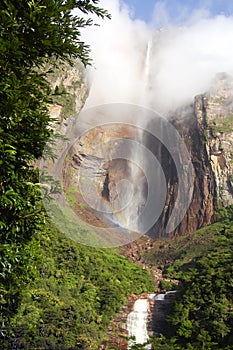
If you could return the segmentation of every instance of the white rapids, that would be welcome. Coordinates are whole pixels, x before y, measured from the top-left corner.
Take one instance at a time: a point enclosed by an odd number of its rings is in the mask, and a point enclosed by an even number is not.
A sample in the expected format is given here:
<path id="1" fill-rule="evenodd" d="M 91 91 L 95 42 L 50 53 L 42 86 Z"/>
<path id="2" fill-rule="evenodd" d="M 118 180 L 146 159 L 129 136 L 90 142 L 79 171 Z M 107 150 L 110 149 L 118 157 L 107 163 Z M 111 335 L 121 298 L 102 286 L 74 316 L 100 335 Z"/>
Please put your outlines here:
<path id="1" fill-rule="evenodd" d="M 129 349 L 131 349 L 132 345 L 136 343 L 137 344 L 143 344 L 147 342 L 149 338 L 149 336 L 147 330 L 147 321 L 148 315 L 149 303 L 147 299 L 139 299 L 135 302 L 133 310 L 128 316 L 127 320 L 127 324 L 128 336 L 131 337 L 135 337 L 135 341 L 129 341 L 128 348 Z"/>

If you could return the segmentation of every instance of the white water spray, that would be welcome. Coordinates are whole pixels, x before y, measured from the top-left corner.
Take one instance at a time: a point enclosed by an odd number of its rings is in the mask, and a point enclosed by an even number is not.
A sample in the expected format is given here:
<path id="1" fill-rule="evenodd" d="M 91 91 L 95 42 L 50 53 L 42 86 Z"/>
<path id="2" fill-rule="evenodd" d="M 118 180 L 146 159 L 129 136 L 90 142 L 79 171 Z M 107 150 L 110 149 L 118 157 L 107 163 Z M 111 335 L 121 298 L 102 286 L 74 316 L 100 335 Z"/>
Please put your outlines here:
<path id="1" fill-rule="evenodd" d="M 145 203 L 144 190 L 146 179 L 143 173 L 145 170 L 145 153 L 143 148 L 139 146 L 139 147 L 131 149 L 131 160 L 128 165 L 130 174 L 131 187 L 130 189 L 132 192 L 131 203 L 127 207 L 124 214 L 126 221 L 126 227 L 131 230 L 140 231 L 140 221 L 139 217 L 143 210 Z M 142 82 L 141 91 L 139 104 L 144 107 L 148 107 L 147 98 L 147 91 L 148 91 L 150 82 L 149 81 L 151 68 L 151 64 L 152 40 L 149 40 L 147 45 L 143 70 Z M 143 129 L 138 127 L 136 133 L 137 135 L 136 140 L 139 144 L 143 144 Z M 143 115 L 138 116 L 140 119 L 137 124 L 143 126 Z M 140 164 L 141 168 L 138 168 Z"/>
<path id="2" fill-rule="evenodd" d="M 149 338 L 147 330 L 147 321 L 148 315 L 149 303 L 147 299 L 139 299 L 135 302 L 133 310 L 128 316 L 127 321 L 127 328 L 129 337 L 135 337 L 135 341 L 130 341 L 128 347 L 130 350 L 134 343 L 139 344 L 143 344 L 147 342 Z"/>
<path id="3" fill-rule="evenodd" d="M 146 93 L 147 89 L 150 89 L 150 81 L 151 65 L 151 61 L 152 47 L 153 43 L 152 40 L 149 40 L 147 46 L 146 57 L 145 61 L 144 78 L 144 89 L 143 98 L 147 97 L 146 96 L 145 91 Z"/>

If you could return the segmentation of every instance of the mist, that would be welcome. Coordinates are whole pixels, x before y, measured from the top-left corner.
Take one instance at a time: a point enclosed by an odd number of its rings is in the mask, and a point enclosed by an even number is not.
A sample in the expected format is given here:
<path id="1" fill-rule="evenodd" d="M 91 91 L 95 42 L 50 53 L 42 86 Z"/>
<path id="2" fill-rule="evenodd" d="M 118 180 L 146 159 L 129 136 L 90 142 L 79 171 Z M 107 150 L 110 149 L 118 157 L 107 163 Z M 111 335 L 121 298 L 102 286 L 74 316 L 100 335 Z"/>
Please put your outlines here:
<path id="1" fill-rule="evenodd" d="M 93 60 L 93 67 L 88 69 L 88 78 L 90 86 L 90 94 L 86 103 L 86 107 L 107 103 L 128 103 L 146 106 L 164 113 L 181 105 L 192 102 L 195 95 L 207 91 L 216 73 L 221 72 L 233 73 L 233 17 L 216 16 L 212 19 L 206 9 L 195 11 L 180 25 L 172 23 L 168 11 L 165 6 L 155 6 L 153 21 L 149 23 L 132 19 L 132 10 L 123 3 L 116 0 L 103 0 L 100 5 L 109 10 L 112 16 L 112 20 L 99 21 L 100 26 L 84 29 L 83 38 L 91 46 L 91 56 Z"/>

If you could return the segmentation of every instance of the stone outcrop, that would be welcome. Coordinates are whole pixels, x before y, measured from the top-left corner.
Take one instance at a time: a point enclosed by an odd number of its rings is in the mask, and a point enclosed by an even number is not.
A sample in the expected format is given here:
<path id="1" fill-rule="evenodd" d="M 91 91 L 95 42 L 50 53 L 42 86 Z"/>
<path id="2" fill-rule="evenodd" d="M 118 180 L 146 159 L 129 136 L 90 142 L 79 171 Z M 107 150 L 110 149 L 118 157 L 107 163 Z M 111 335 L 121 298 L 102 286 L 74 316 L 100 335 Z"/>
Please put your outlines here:
<path id="1" fill-rule="evenodd" d="M 190 154 L 195 172 L 193 197 L 189 208 L 182 221 L 171 235 L 181 235 L 196 230 L 213 222 L 216 210 L 219 205 L 226 206 L 233 203 L 233 185 L 232 187 L 233 173 L 233 113 L 233 79 L 225 74 L 219 74 L 216 77 L 209 92 L 195 97 L 194 104 L 180 109 L 171 115 L 171 121 L 182 137 Z M 174 207 L 178 184 L 176 170 L 166 150 L 162 150 L 161 162 L 166 176 L 168 192 L 164 209 L 157 223 L 153 228 L 150 233 L 152 237 L 163 236 L 164 228 Z M 158 147 L 154 141 L 152 145 L 148 145 L 155 154 Z M 184 188 L 188 188 L 189 184 L 184 184 Z"/>
<path id="2" fill-rule="evenodd" d="M 127 160 L 116 157 L 116 154 L 122 146 L 122 134 L 126 138 L 135 138 L 137 131 L 134 127 L 128 127 L 120 125 L 114 125 L 110 126 L 106 126 L 90 129 L 87 134 L 83 134 L 73 145 L 70 149 L 65 162 L 65 166 L 63 170 L 63 175 L 66 193 L 73 192 L 85 192 L 85 200 L 81 203 L 86 206 L 86 200 L 92 207 L 91 212 L 99 216 L 98 211 L 102 209 L 95 203 L 96 198 L 102 199 L 103 205 L 108 204 L 113 208 L 120 196 L 119 189 L 116 185 L 122 180 L 126 180 L 130 175 Z M 93 212 L 93 208 L 97 209 L 95 213 Z M 97 194 L 93 198 L 93 192 Z"/>
<path id="3" fill-rule="evenodd" d="M 219 205 L 226 206 L 233 203 L 233 163 L 232 158 L 233 150 L 233 87 L 232 78 L 225 74 L 219 74 L 213 82 L 209 92 L 195 97 L 194 103 L 188 106 L 184 106 L 170 115 L 170 120 L 180 134 L 185 143 L 190 155 L 194 169 L 194 190 L 191 203 L 182 221 L 170 235 L 181 235 L 196 230 L 213 222 L 216 210 Z M 97 190 L 97 196 L 114 208 L 119 197 L 124 194 L 119 192 L 118 183 L 126 179 L 130 180 L 130 169 L 127 160 L 114 157 L 121 148 L 122 139 L 137 139 L 137 132 L 135 128 L 120 124 L 118 125 L 108 125 L 90 129 L 88 133 L 81 136 L 70 149 L 65 162 L 64 181 L 66 192 L 70 188 L 77 189 L 80 178 L 80 171 L 85 171 L 85 176 Z M 172 158 L 165 146 L 160 144 L 159 140 L 145 132 L 144 139 L 144 144 L 158 159 L 162 167 L 166 179 L 167 193 L 163 212 L 148 234 L 153 238 L 164 236 L 164 231 L 170 216 L 175 207 L 183 204 L 176 202 L 179 184 L 176 167 Z M 53 81 L 53 87 L 59 85 L 70 86 L 71 92 L 80 96 L 77 110 L 81 105 L 88 90 L 82 84 L 77 87 L 69 75 L 62 80 L 58 79 Z M 190 183 L 186 179 L 183 184 L 184 192 L 188 190 Z M 88 213 L 88 204 L 81 200 L 81 205 L 86 207 Z M 77 76 L 76 67 L 71 75 Z M 180 153 L 179 144 L 175 152 Z M 69 124 L 69 120 L 62 123 L 65 128 L 65 122 Z M 98 209 L 95 214 L 95 220 L 98 215 Z M 54 105 L 54 109 L 58 111 L 58 107 Z M 80 200 L 81 196 L 74 194 Z M 151 120 L 151 126 L 155 122 Z M 88 221 L 91 222 L 91 215 Z"/>
<path id="4" fill-rule="evenodd" d="M 202 184 L 203 194 L 201 199 L 205 209 L 201 214 L 202 217 L 211 219 L 217 206 L 225 206 L 233 204 L 232 177 L 233 171 L 233 82 L 233 78 L 223 73 L 217 75 L 213 82 L 209 92 L 205 94 L 197 96 L 194 103 L 194 113 L 198 132 L 197 138 L 193 139 L 193 143 L 198 141 L 198 137 L 200 141 L 200 146 L 191 154 L 196 156 L 197 160 L 203 164 L 206 164 L 205 169 L 205 173 L 199 173 L 198 168 L 195 163 L 196 176 Z M 204 226 L 200 221 L 199 227 Z M 194 144 L 191 149 L 196 149 Z M 195 187 L 196 192 L 198 187 Z M 199 153 L 201 149 L 201 154 Z"/>
<path id="5" fill-rule="evenodd" d="M 218 74 L 209 92 L 195 97 L 194 104 L 183 107 L 171 114 L 170 120 L 182 137 L 190 154 L 194 170 L 194 190 L 191 203 L 182 221 L 171 235 L 181 235 L 210 224 L 214 219 L 215 211 L 219 205 L 226 206 L 233 203 L 233 79 L 225 74 Z M 101 127 L 90 129 L 88 133 L 81 136 L 70 148 L 64 163 L 63 173 L 64 187 L 67 194 L 74 196 L 70 199 L 75 200 L 74 209 L 88 222 L 98 226 L 104 225 L 97 213 L 90 209 L 78 190 L 81 172 L 85 173 L 85 179 L 90 192 L 85 194 L 91 199 L 92 185 L 97 191 L 97 196 L 110 204 L 114 202 L 119 194 L 117 184 L 130 176 L 127 160 L 115 158 L 116 150 L 121 149 L 121 138 L 136 139 L 138 134 L 135 128 L 118 125 Z M 128 314 L 132 311 L 135 301 L 139 298 L 148 298 L 150 302 L 150 314 L 148 325 L 150 332 L 160 334 L 167 327 L 165 316 L 172 303 L 172 294 L 168 294 L 164 301 L 151 299 L 147 293 L 142 295 L 131 295 L 121 311 L 112 322 L 107 333 L 109 339 L 104 341 L 100 349 L 106 349 L 110 344 L 120 349 L 127 349 L 127 328 L 126 324 Z M 176 168 L 171 156 L 166 148 L 154 137 L 145 134 L 145 145 L 159 160 L 165 174 L 167 189 L 167 195 L 164 208 L 159 219 L 148 234 L 153 238 L 163 236 L 165 228 L 171 213 L 176 205 L 176 200 L 179 183 Z M 72 126 L 70 115 L 65 121 L 66 113 L 71 114 L 78 112 L 83 105 L 89 89 L 80 75 L 80 67 L 74 66 L 69 72 L 60 77 L 52 77 L 51 82 L 53 89 L 64 87 L 71 95 L 73 99 L 65 101 L 57 99 L 51 107 L 51 115 L 62 120 L 61 128 L 68 128 Z M 160 281 L 164 280 L 161 270 L 156 267 L 147 266 L 140 251 L 145 250 L 149 251 L 154 245 L 149 237 L 142 237 L 139 241 L 129 244 L 123 254 L 131 261 L 151 270 L 157 291 Z M 188 189 L 189 183 L 184 183 L 184 190 Z M 169 282 L 177 283 L 177 281 L 169 280 Z M 177 153 L 180 148 L 177 144 Z"/>
<path id="6" fill-rule="evenodd" d="M 195 103 L 197 119 L 199 123 L 205 131 L 206 139 L 206 148 L 210 163 L 211 168 L 214 174 L 216 192 L 218 201 L 223 206 L 233 204 L 233 78 L 223 73 L 222 74 L 218 74 L 208 94 L 197 96 Z"/>
<path id="7" fill-rule="evenodd" d="M 85 102 L 88 95 L 89 89 L 88 84 L 86 80 L 83 66 L 79 61 L 74 62 L 72 67 L 66 63 L 59 63 L 56 70 L 48 75 L 48 79 L 50 83 L 53 94 L 52 103 L 49 105 L 50 115 L 60 121 L 62 121 L 66 118 L 76 113 L 79 113 Z"/>
<path id="8" fill-rule="evenodd" d="M 166 319 L 172 307 L 178 292 L 171 291 L 166 293 L 157 295 L 151 300 L 152 304 L 151 325 L 151 329 L 153 330 L 153 334 L 157 336 L 163 335 L 167 337 L 171 336 L 173 331 L 171 326 L 167 321 Z"/>

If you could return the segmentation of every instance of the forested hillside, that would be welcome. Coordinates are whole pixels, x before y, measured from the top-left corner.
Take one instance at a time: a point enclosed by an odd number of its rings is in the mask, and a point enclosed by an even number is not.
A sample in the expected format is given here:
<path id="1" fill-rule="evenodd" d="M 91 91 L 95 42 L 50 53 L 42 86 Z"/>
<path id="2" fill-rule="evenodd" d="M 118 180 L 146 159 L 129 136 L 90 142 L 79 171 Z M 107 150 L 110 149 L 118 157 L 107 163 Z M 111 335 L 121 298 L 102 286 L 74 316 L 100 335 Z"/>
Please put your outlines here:
<path id="1" fill-rule="evenodd" d="M 155 247 L 144 256 L 147 263 L 159 266 L 163 269 L 164 277 L 171 278 L 175 278 L 180 280 L 180 286 L 175 304 L 168 317 L 168 321 L 173 332 L 173 337 L 167 340 L 164 336 L 153 338 L 151 341 L 154 350 L 193 349 L 233 349 L 233 343 L 233 227 L 233 208 L 231 205 L 229 208 L 220 210 L 215 224 L 206 227 L 182 237 L 173 238 L 166 241 L 157 242 Z M 163 286 L 169 288 L 169 284 L 165 285 Z"/>
<path id="2" fill-rule="evenodd" d="M 109 251 L 86 247 L 68 239 L 58 232 L 50 222 L 46 222 L 42 230 L 38 231 L 34 237 L 36 241 L 37 249 L 31 261 L 35 267 L 33 281 L 29 282 L 22 294 L 22 301 L 17 313 L 11 321 L 11 336 L 4 348 L 31 349 L 35 348 L 52 349 L 97 349 L 111 319 L 126 300 L 126 294 L 144 292 L 153 289 L 153 284 L 148 272 L 129 262 L 124 258 Z"/>
<path id="3" fill-rule="evenodd" d="M 148 270 L 131 263 L 125 258 L 108 249 L 97 249 L 76 243 L 60 232 L 50 220 L 43 206 L 37 164 L 46 150 L 52 160 L 54 156 L 52 150 L 46 147 L 48 140 L 56 141 L 54 126 L 60 120 L 54 120 L 49 112 L 49 107 L 55 101 L 66 100 L 74 112 L 72 97 L 58 87 L 51 91 L 51 73 L 56 75 L 59 64 L 72 65 L 76 59 L 84 66 L 90 64 L 90 48 L 81 40 L 80 30 L 95 23 L 88 17 L 94 15 L 106 20 L 110 19 L 108 12 L 98 6 L 99 0 L 2 0 L 0 4 L 0 221 L 0 311 L 1 333 L 0 348 L 5 350 L 20 349 L 47 349 L 52 350 L 97 349 L 106 333 L 110 321 L 126 300 L 126 295 L 153 291 L 154 285 Z M 153 248 L 143 252 L 146 266 L 159 266 L 163 271 L 164 277 L 178 279 L 180 283 L 176 301 L 168 319 L 173 335 L 170 339 L 162 335 L 150 340 L 154 350 L 193 349 L 233 349 L 233 207 L 220 210 L 215 224 L 184 236 L 155 242 Z M 232 114 L 225 125 L 221 124 L 218 133 L 229 131 Z M 215 156 L 219 156 L 222 164 L 222 151 L 214 146 Z M 161 282 L 161 289 L 168 289 L 172 286 L 165 283 Z M 134 345 L 132 349 L 144 349 L 145 345 Z M 64 113 L 62 118 L 66 118 L 69 113 L 69 107 Z M 75 15 L 73 10 L 78 7 L 80 15 Z M 227 183 L 231 186 L 232 174 Z M 51 194 L 48 189 L 47 195 L 49 200 Z M 229 163 L 232 154 L 229 150 Z M 51 187 L 51 191 L 59 189 Z"/>
<path id="4" fill-rule="evenodd" d="M 80 28 L 91 25 L 93 20 L 72 15 L 71 11 L 78 6 L 80 13 L 95 14 L 101 18 L 110 17 L 106 11 L 98 7 L 98 1 L 59 1 L 53 0 L 31 1 L 19 1 L 3 0 L 0 5 L 0 71 L 1 75 L 0 90 L 0 163 L 1 167 L 0 188 L 1 269 L 1 305 L 1 349 L 23 349 L 42 348 L 47 349 L 96 348 L 110 319 L 125 299 L 126 294 L 133 292 L 137 293 L 152 287 L 152 281 L 147 273 L 128 263 L 125 259 L 111 253 L 80 246 L 61 235 L 47 219 L 41 200 L 36 160 L 41 157 L 46 143 L 53 134 L 52 125 L 54 121 L 49 115 L 48 106 L 51 101 L 51 90 L 45 73 L 41 73 L 49 62 L 50 70 L 56 70 L 56 58 L 71 63 L 73 59 L 80 59 L 84 65 L 89 64 L 89 49 L 80 38 Z"/>

